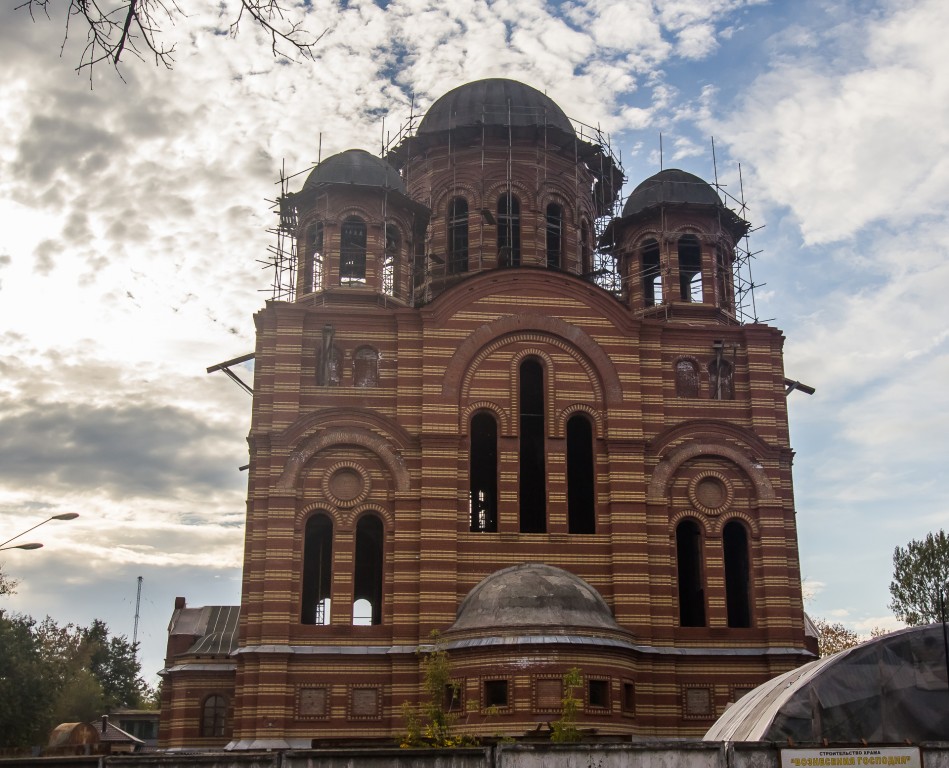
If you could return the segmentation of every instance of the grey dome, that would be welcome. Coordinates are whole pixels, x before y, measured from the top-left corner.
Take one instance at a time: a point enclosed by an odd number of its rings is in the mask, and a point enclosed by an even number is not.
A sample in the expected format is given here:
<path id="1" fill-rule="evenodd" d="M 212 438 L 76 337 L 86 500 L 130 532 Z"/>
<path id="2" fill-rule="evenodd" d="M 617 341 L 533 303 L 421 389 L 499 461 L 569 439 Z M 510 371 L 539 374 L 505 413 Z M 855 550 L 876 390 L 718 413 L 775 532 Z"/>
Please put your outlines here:
<path id="1" fill-rule="evenodd" d="M 430 107 L 418 127 L 418 134 L 433 133 L 455 128 L 486 125 L 491 126 L 535 127 L 552 126 L 575 137 L 573 127 L 563 111 L 554 101 L 539 91 L 523 83 L 508 79 L 493 78 L 476 81 L 457 87 L 441 97 Z"/>
<path id="2" fill-rule="evenodd" d="M 623 217 L 636 214 L 648 208 L 661 204 L 692 204 L 724 207 L 719 195 L 706 181 L 690 173 L 677 169 L 666 169 L 640 183 L 630 195 L 623 209 Z"/>
<path id="3" fill-rule="evenodd" d="M 498 629 L 521 627 L 556 629 L 579 628 L 610 630 L 619 630 L 610 610 L 600 594 L 582 579 L 562 569 L 541 563 L 528 563 L 506 568 L 489 575 L 473 588 L 465 598 L 459 608 L 456 620 L 450 631 Z"/>
<path id="4" fill-rule="evenodd" d="M 311 171 L 304 184 L 303 189 L 308 189 L 324 184 L 352 184 L 364 186 L 380 187 L 405 193 L 405 185 L 398 170 L 382 159 L 360 149 L 350 149 L 332 156 L 324 160 Z"/>

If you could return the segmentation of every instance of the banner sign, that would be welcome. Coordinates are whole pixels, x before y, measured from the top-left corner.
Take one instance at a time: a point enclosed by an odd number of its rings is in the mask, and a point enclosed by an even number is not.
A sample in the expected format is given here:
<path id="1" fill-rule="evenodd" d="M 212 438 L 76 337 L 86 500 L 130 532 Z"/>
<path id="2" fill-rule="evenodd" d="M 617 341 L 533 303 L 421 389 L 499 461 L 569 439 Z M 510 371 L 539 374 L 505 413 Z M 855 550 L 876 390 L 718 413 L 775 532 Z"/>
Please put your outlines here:
<path id="1" fill-rule="evenodd" d="M 781 749 L 781 768 L 833 768 L 849 766 L 856 768 L 866 768 L 874 766 L 898 766 L 904 768 L 922 768 L 920 753 L 918 747 L 878 747 L 838 748 L 828 747 L 820 749 Z"/>

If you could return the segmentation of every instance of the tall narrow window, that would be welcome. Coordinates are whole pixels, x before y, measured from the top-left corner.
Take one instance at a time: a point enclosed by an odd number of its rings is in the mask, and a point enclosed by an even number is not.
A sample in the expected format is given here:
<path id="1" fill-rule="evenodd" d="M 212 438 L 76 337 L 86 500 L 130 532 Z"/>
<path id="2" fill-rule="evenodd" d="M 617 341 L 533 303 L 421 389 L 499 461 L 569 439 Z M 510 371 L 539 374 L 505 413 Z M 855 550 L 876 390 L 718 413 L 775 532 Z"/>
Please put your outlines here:
<path id="1" fill-rule="evenodd" d="M 392 224 L 387 224 L 385 228 L 385 246 L 382 269 L 382 290 L 386 295 L 396 296 L 398 292 L 398 264 L 401 240 L 398 228 Z"/>
<path id="2" fill-rule="evenodd" d="M 582 276 L 587 277 L 592 276 L 593 268 L 591 257 L 591 251 L 589 227 L 585 219 L 581 221 L 580 234 L 580 244 L 581 272 Z"/>
<path id="3" fill-rule="evenodd" d="M 660 249 L 659 243 L 654 239 L 648 239 L 641 247 L 641 273 L 644 301 L 644 306 L 648 307 L 661 304 L 663 300 L 661 272 Z"/>
<path id="4" fill-rule="evenodd" d="M 369 604 L 354 605 L 353 623 L 378 625 L 382 620 L 384 533 L 383 524 L 377 516 L 370 514 L 362 516 L 356 526 L 354 578 L 354 603 L 365 601 Z"/>
<path id="5" fill-rule="evenodd" d="M 202 737 L 221 737 L 225 735 L 226 707 L 226 701 L 224 697 L 220 695 L 211 695 L 206 698 L 202 707 L 201 727 L 200 730 Z"/>
<path id="6" fill-rule="evenodd" d="M 718 306 L 729 312 L 734 312 L 734 295 L 731 263 L 733 254 L 718 247 L 716 251 L 716 286 Z"/>
<path id="7" fill-rule="evenodd" d="M 330 616 L 333 530 L 331 520 L 324 514 L 315 514 L 308 519 L 305 527 L 302 578 L 301 623 L 312 625 L 326 625 L 330 623 Z"/>
<path id="8" fill-rule="evenodd" d="M 314 292 L 322 290 L 323 270 L 324 226 L 322 222 L 316 222 L 308 227 L 306 242 L 306 259 L 304 269 L 304 276 L 305 284 L 303 293 Z"/>
<path id="9" fill-rule="evenodd" d="M 354 367 L 353 371 L 354 377 L 353 382 L 355 387 L 378 387 L 378 364 L 379 356 L 377 351 L 370 347 L 362 347 L 355 351 L 353 362 Z"/>
<path id="10" fill-rule="evenodd" d="M 703 298 L 702 289 L 701 256 L 701 248 L 698 238 L 693 235 L 683 235 L 678 242 L 678 251 L 680 286 L 680 297 L 683 301 L 702 302 Z"/>
<path id="11" fill-rule="evenodd" d="M 696 522 L 688 519 L 683 521 L 676 527 L 676 551 L 680 625 L 684 627 L 694 627 L 705 626 L 705 604 L 702 567 L 702 538 L 700 530 Z"/>
<path id="12" fill-rule="evenodd" d="M 580 414 L 572 416 L 568 421 L 566 427 L 567 449 L 567 485 L 568 529 L 570 533 L 595 533 L 595 486 L 593 440 L 592 428 L 588 419 Z"/>
<path id="13" fill-rule="evenodd" d="M 739 522 L 734 520 L 727 523 L 723 529 L 723 545 L 727 622 L 729 627 L 746 628 L 751 626 L 750 594 L 750 570 L 748 540 L 746 528 Z"/>
<path id="14" fill-rule="evenodd" d="M 539 362 L 531 358 L 521 363 L 519 380 L 520 410 L 519 486 L 520 515 L 520 531 L 524 533 L 542 533 L 546 531 L 545 425 L 544 412 L 544 371 Z"/>
<path id="15" fill-rule="evenodd" d="M 733 367 L 729 361 L 719 358 L 715 358 L 708 364 L 710 395 L 710 399 L 723 400 L 734 400 L 734 384 Z"/>
<path id="16" fill-rule="evenodd" d="M 346 285 L 365 283 L 366 275 L 366 262 L 367 232 L 365 222 L 357 216 L 351 216 L 344 220 L 341 227 L 340 242 L 340 283 Z"/>
<path id="17" fill-rule="evenodd" d="M 563 207 L 554 203 L 547 205 L 546 214 L 546 260 L 548 268 L 560 269 L 562 265 L 563 233 L 564 214 Z"/>
<path id="18" fill-rule="evenodd" d="M 694 361 L 686 359 L 681 359 L 676 362 L 675 373 L 676 396 L 682 398 L 697 398 L 699 395 L 699 381 L 698 366 Z"/>
<path id="19" fill-rule="evenodd" d="M 509 192 L 505 192 L 499 199 L 498 204 L 497 231 L 498 251 L 498 266 L 504 267 L 508 266 L 515 267 L 520 266 L 521 255 L 520 232 L 519 199 Z"/>
<path id="20" fill-rule="evenodd" d="M 465 273 L 468 269 L 468 251 L 469 247 L 468 228 L 468 203 L 464 198 L 458 197 L 451 201 L 448 211 L 448 263 L 447 268 L 449 274 Z"/>
<path id="21" fill-rule="evenodd" d="M 470 530 L 474 532 L 497 532 L 497 424 L 493 414 L 481 412 L 472 417 L 470 435 L 470 466 L 469 471 L 470 491 Z"/>

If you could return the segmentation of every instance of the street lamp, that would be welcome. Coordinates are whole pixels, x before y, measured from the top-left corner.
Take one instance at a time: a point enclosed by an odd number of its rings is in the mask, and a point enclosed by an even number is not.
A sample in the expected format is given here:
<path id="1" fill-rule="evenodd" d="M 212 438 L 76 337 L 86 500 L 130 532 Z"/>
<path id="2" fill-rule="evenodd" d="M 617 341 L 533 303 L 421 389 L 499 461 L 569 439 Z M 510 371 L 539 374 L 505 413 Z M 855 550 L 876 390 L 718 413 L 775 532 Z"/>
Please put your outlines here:
<path id="1" fill-rule="evenodd" d="M 11 542 L 47 523 L 53 520 L 72 520 L 78 517 L 78 513 L 71 512 L 54 515 L 29 528 L 5 541 L 0 544 L 0 550 L 17 548 L 26 550 L 31 549 L 37 549 L 43 546 L 41 543 L 31 543 L 7 546 Z"/>
<path id="2" fill-rule="evenodd" d="M 27 543 L 8 546 L 9 547 L 0 547 L 0 551 L 12 549 L 32 550 L 42 548 L 44 545 L 38 542 L 30 542 L 32 543 Z"/>

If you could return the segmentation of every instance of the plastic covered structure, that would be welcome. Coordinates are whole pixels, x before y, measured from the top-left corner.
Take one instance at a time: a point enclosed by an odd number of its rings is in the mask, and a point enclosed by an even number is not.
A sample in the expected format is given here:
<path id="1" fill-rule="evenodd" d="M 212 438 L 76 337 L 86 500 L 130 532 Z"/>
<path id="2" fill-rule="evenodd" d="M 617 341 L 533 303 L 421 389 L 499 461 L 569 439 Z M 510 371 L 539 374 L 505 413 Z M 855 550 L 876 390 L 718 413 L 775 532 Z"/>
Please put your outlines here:
<path id="1" fill-rule="evenodd" d="M 810 663 L 776 678 L 748 693 L 725 712 L 705 736 L 705 740 L 724 741 L 764 741 L 788 743 L 853 742 L 899 743 L 949 740 L 949 688 L 947 684 L 947 653 L 943 624 L 934 624 L 898 631 Z"/>

